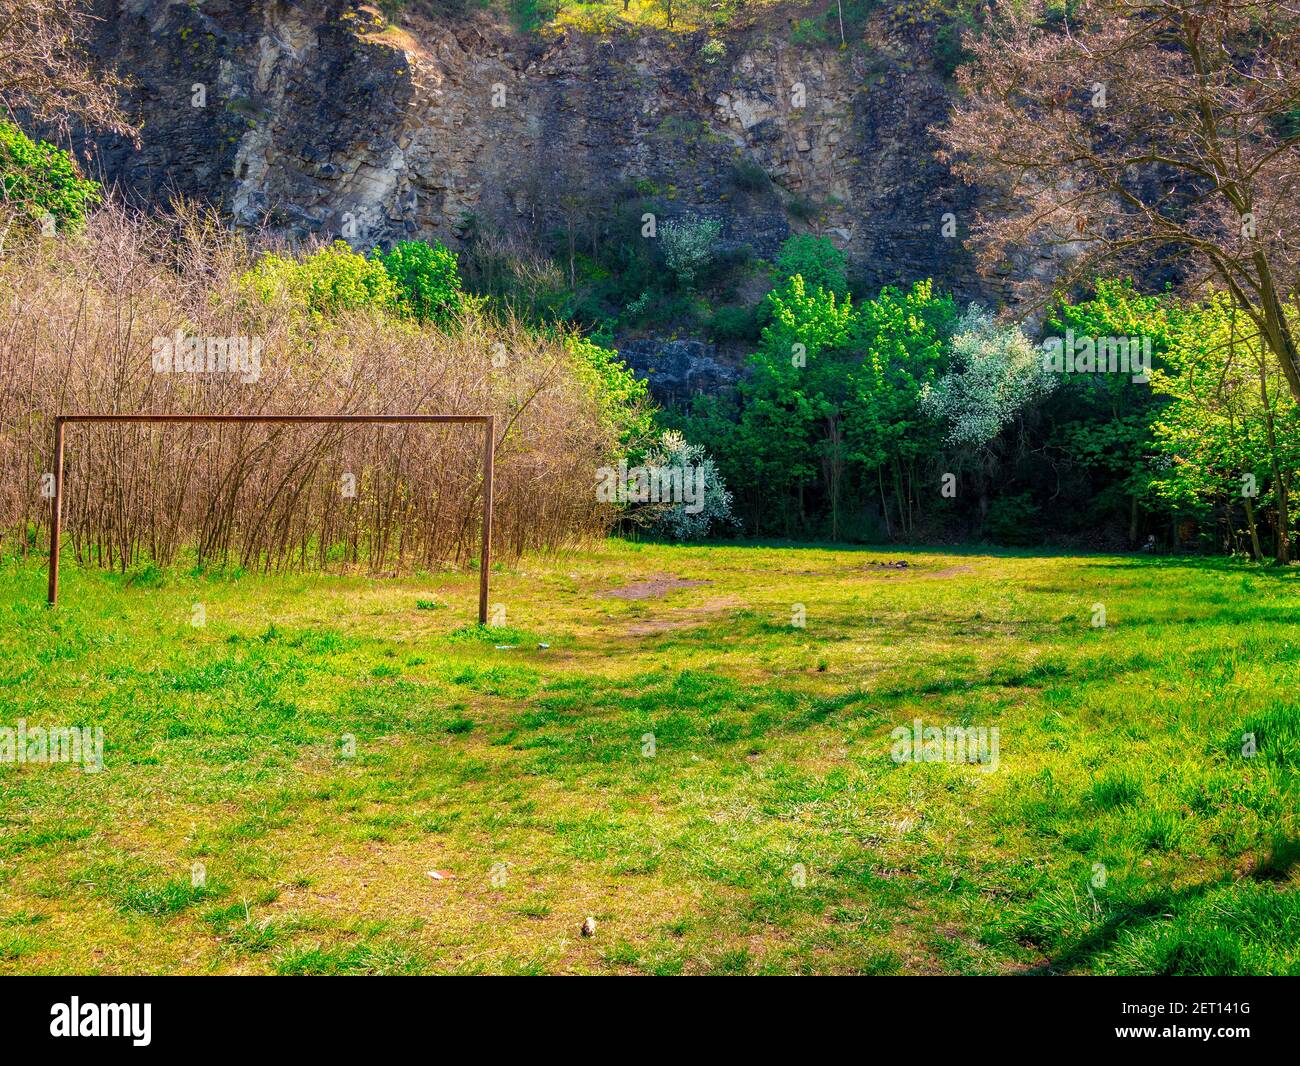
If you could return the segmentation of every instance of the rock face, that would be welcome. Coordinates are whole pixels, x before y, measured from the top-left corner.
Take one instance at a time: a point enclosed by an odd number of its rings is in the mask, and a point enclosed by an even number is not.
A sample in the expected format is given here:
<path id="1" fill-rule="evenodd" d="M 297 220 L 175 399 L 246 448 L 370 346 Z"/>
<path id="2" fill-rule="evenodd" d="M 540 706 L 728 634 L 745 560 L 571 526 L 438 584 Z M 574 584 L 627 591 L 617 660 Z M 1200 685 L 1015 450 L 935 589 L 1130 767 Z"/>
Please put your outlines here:
<path id="1" fill-rule="evenodd" d="M 437 237 L 454 246 L 468 224 L 485 224 L 534 238 L 609 208 L 615 186 L 649 188 L 672 215 L 702 215 L 723 222 L 722 241 L 768 258 L 791 231 L 816 231 L 848 252 L 860 291 L 928 276 L 965 297 L 981 291 L 961 238 L 974 196 L 935 161 L 930 126 L 944 119 L 950 92 L 927 58 L 924 31 L 893 31 L 883 18 L 868 27 L 869 46 L 851 49 L 790 43 L 786 30 L 741 29 L 712 40 L 701 34 L 517 36 L 480 20 L 421 23 L 408 29 L 386 28 L 372 9 L 345 2 L 119 0 L 98 5 L 105 22 L 98 51 L 135 81 L 132 105 L 142 119 L 142 148 L 106 139 L 96 146 L 109 180 L 150 200 L 178 194 L 218 203 L 240 227 L 269 227 L 292 238 L 341 236 L 360 248 L 409 237 Z M 662 361 L 672 367 L 695 360 L 682 379 L 710 386 L 709 354 L 664 346 Z M 957 236 L 943 236 L 943 219 L 955 215 Z"/>
<path id="2" fill-rule="evenodd" d="M 636 339 L 618 343 L 618 351 L 628 366 L 647 379 L 656 397 L 665 401 L 683 401 L 698 392 L 712 393 L 733 387 L 738 379 L 737 368 L 720 359 L 716 346 L 700 340 L 677 340 Z"/>

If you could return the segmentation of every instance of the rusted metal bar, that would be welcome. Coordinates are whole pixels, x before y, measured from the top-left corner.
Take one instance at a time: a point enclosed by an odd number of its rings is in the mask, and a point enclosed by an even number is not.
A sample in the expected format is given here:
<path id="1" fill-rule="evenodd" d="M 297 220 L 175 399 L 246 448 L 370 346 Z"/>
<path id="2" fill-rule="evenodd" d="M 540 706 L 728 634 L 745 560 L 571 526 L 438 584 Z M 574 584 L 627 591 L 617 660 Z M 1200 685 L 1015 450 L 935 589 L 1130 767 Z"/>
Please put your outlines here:
<path id="1" fill-rule="evenodd" d="M 492 420 L 495 416 L 483 415 L 290 415 L 265 414 L 245 415 L 230 414 L 216 415 L 128 413 L 124 414 L 79 414 L 60 416 L 56 421 L 69 422 L 140 423 L 163 422 L 288 423 L 484 423 Z"/>
<path id="2" fill-rule="evenodd" d="M 182 423 L 369 424 L 482 424 L 485 430 L 483 488 L 484 506 L 482 544 L 480 559 L 479 619 L 482 625 L 487 623 L 492 520 L 495 435 L 495 418 L 491 415 L 343 415 L 225 414 L 219 415 L 126 413 L 122 414 L 83 414 L 63 415 L 55 417 L 55 441 L 54 497 L 52 501 L 48 601 L 51 608 L 57 604 L 64 454 L 64 427 L 66 423 Z"/>
<path id="3" fill-rule="evenodd" d="M 60 541 L 64 455 L 64 418 L 56 416 L 55 423 L 53 487 L 53 496 L 51 504 L 51 521 L 49 578 L 47 600 L 49 606 L 53 607 L 57 601 L 60 551 Z"/>
<path id="4" fill-rule="evenodd" d="M 492 527 L 494 458 L 495 440 L 495 416 L 488 416 L 485 427 L 483 481 L 483 491 L 484 507 L 482 525 L 482 543 L 480 555 L 480 588 L 479 619 L 480 625 L 486 625 L 488 621 L 488 601 Z"/>

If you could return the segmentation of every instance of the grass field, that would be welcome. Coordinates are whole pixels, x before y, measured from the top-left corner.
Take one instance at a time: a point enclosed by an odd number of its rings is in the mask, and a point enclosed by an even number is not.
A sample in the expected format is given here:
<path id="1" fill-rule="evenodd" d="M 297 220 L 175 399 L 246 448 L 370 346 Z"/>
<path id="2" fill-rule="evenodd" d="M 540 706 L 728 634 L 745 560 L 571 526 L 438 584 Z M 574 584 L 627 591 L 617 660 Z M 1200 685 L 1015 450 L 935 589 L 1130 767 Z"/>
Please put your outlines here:
<path id="1" fill-rule="evenodd" d="M 0 725 L 103 727 L 103 772 L 56 764 L 0 765 L 0 972 L 381 973 L 1300 973 L 1300 575 L 1219 561 L 766 547 L 664 547 L 612 541 L 586 554 L 526 560 L 493 576 L 504 626 L 475 627 L 476 574 L 441 573 L 396 579 L 138 573 L 128 578 L 67 567 L 59 610 L 43 607 L 44 570 L 9 562 L 0 575 Z M 891 729 L 914 721 L 998 728 L 998 759 L 985 765 L 893 761 Z"/>

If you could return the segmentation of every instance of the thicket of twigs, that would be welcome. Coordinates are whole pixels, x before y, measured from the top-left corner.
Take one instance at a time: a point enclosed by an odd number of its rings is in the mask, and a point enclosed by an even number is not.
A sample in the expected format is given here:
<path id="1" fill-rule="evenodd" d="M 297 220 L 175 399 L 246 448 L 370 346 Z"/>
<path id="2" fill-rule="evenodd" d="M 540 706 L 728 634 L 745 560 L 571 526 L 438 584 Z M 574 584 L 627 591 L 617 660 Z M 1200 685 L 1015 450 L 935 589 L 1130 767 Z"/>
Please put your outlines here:
<path id="1" fill-rule="evenodd" d="M 115 208 L 98 212 L 80 235 L 38 238 L 8 247 L 0 261 L 0 533 L 5 554 L 46 550 L 50 511 L 41 476 L 51 470 L 54 415 L 99 412 L 250 413 L 494 413 L 498 418 L 494 549 L 506 560 L 524 550 L 564 547 L 604 532 L 608 516 L 595 502 L 594 471 L 614 454 L 617 435 L 564 340 L 540 336 L 509 317 L 500 320 L 469 310 L 445 330 L 363 310 L 321 318 L 242 296 L 234 280 L 253 262 L 250 246 L 209 218 L 190 212 L 163 219 L 130 216 Z M 477 556 L 480 531 L 482 431 L 478 426 L 315 427 L 309 425 L 73 425 L 66 442 L 64 544 L 84 563 L 127 569 L 151 561 L 168 564 L 192 549 L 203 566 L 258 568 L 358 566 L 377 571 L 464 564 Z M 233 373 L 157 373 L 153 362 L 154 338 L 174 336 L 179 328 L 189 335 L 261 338 L 260 374 L 255 382 Z"/>

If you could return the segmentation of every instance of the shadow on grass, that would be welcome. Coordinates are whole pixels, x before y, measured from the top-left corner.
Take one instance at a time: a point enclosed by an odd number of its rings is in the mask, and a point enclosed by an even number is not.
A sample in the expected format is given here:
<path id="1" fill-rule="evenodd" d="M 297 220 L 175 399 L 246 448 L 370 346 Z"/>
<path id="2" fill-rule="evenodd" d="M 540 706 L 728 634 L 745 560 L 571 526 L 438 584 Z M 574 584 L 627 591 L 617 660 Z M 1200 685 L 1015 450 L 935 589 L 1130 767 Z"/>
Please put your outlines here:
<path id="1" fill-rule="evenodd" d="M 1161 919 L 1171 919 L 1185 912 L 1189 904 L 1202 898 L 1211 891 L 1227 882 L 1206 882 L 1177 891 L 1163 890 L 1143 900 L 1128 902 L 1085 935 L 1058 949 L 1045 963 L 1022 972 L 1028 976 L 1040 976 L 1079 971 L 1094 972 L 1096 961 L 1117 943 L 1123 933 Z"/>
<path id="2" fill-rule="evenodd" d="M 1266 577 L 1276 579 L 1300 579 L 1300 567 L 1277 564 L 1272 562 L 1256 563 L 1220 556 L 1177 555 L 1171 556 L 1157 556 L 1137 554 L 1127 556 L 1110 553 L 1093 556 L 1077 552 L 1079 558 L 1096 558 L 1098 568 L 1122 569 L 1130 567 L 1134 561 L 1145 563 L 1145 568 L 1159 571 L 1188 570 L 1219 573 L 1230 576 Z"/>
<path id="3" fill-rule="evenodd" d="M 1274 843 L 1274 851 L 1245 879 L 1233 873 L 1179 890 L 1161 889 L 1139 899 L 1115 901 L 1114 912 L 1085 934 L 1063 944 L 1041 965 L 1023 972 L 1032 975 L 1078 972 L 1154 976 L 1223 976 L 1300 973 L 1300 961 L 1295 956 L 1295 932 L 1300 926 L 1300 900 L 1277 882 L 1294 868 L 1298 844 L 1293 838 L 1281 836 Z"/>

